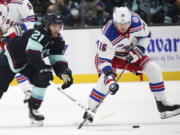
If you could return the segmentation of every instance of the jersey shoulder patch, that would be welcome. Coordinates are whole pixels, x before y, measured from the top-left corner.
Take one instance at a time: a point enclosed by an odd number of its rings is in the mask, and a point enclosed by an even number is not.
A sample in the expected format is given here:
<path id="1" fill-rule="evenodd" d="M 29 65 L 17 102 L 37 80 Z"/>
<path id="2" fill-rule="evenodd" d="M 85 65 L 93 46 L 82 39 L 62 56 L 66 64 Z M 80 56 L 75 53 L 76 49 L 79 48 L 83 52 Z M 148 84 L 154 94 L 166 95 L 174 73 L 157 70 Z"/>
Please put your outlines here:
<path id="1" fill-rule="evenodd" d="M 132 15 L 131 20 L 131 26 L 132 28 L 141 26 L 142 24 L 141 25 L 141 20 L 139 16 Z"/>
<path id="2" fill-rule="evenodd" d="M 137 32 L 141 30 L 142 30 L 143 26 L 141 20 L 142 19 L 138 16 L 134 15 L 132 15 L 131 20 L 130 32 L 132 33 Z"/>

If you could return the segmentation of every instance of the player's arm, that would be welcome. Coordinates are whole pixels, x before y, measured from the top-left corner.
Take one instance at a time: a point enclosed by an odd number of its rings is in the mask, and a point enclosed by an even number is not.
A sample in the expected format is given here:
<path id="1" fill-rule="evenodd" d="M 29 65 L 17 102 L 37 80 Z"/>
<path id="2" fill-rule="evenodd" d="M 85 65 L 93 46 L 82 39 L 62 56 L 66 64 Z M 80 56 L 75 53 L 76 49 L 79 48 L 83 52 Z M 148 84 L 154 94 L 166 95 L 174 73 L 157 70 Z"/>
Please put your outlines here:
<path id="1" fill-rule="evenodd" d="M 98 48 L 97 53 L 99 58 L 99 62 L 98 66 L 100 70 L 104 73 L 105 77 L 104 78 L 104 82 L 106 86 L 110 90 L 112 94 L 114 94 L 118 91 L 119 87 L 119 86 L 115 81 L 115 73 L 113 72 L 112 65 L 112 59 L 114 58 L 115 54 L 115 47 L 113 47 L 110 41 L 103 35 L 102 35 L 100 39 L 97 43 L 97 50 Z"/>
<path id="2" fill-rule="evenodd" d="M 127 62 L 131 63 L 135 63 L 136 62 L 140 59 L 145 55 L 145 49 L 149 43 L 150 37 L 151 37 L 151 33 L 148 27 L 144 21 L 138 16 L 133 16 L 132 20 L 138 27 L 137 26 L 138 31 L 137 31 L 135 36 L 132 40 L 131 45 L 132 49 L 131 47 L 130 50 L 128 50 L 129 53 L 126 58 Z"/>
<path id="3" fill-rule="evenodd" d="M 139 49 L 144 53 L 145 53 L 145 49 L 149 43 L 151 36 L 151 32 L 148 27 L 146 23 L 139 17 L 139 20 L 142 28 L 141 29 L 138 33 L 138 34 L 136 38 L 137 39 L 136 44 Z"/>
<path id="4" fill-rule="evenodd" d="M 27 62 L 27 63 L 36 69 L 36 70 L 38 74 L 36 82 L 35 81 L 36 86 L 45 88 L 49 85 L 49 81 L 54 79 L 53 78 L 52 69 L 50 65 L 45 64 L 45 62 L 43 60 L 42 56 L 43 46 L 47 43 L 43 40 L 45 40 L 44 36 L 40 31 L 36 30 L 34 32 L 29 39 L 26 48 L 26 53 L 25 51 Z"/>
<path id="5" fill-rule="evenodd" d="M 100 39 L 99 41 L 98 39 L 97 46 L 97 52 L 99 59 L 99 64 L 98 66 L 100 70 L 104 73 L 105 73 L 110 70 L 112 71 L 112 64 L 111 64 L 113 57 L 114 59 L 115 53 L 115 49 L 112 45 L 110 41 L 109 41 L 103 34 Z"/>
<path id="6" fill-rule="evenodd" d="M 45 35 L 41 34 L 41 32 L 37 30 L 36 29 L 29 39 L 26 47 L 26 53 L 25 51 L 27 62 L 28 60 L 28 64 L 32 65 L 38 72 L 42 69 L 42 67 L 46 65 L 42 58 L 43 42 L 44 36 Z"/>
<path id="7" fill-rule="evenodd" d="M 23 4 L 22 9 L 23 12 L 21 14 L 22 23 L 20 25 L 21 29 L 21 33 L 22 33 L 28 30 L 28 29 L 32 29 L 34 27 L 35 21 L 35 16 L 34 12 L 33 7 L 29 0 L 23 0 Z"/>
<path id="8" fill-rule="evenodd" d="M 73 81 L 71 69 L 68 67 L 68 63 L 64 56 L 65 51 L 67 47 L 65 44 L 64 40 L 61 38 L 60 37 L 56 44 L 58 44 L 57 47 L 52 49 L 52 53 L 49 57 L 49 59 L 50 63 L 54 70 L 57 76 L 64 81 L 64 84 L 62 85 L 62 89 L 68 88 L 69 86 L 73 84 Z"/>
<path id="9" fill-rule="evenodd" d="M 19 36 L 25 32 L 29 29 L 32 29 L 34 27 L 35 21 L 35 16 L 34 12 L 33 7 L 29 1 L 27 0 L 23 0 L 23 2 L 19 9 L 17 9 L 17 12 L 19 12 L 21 19 L 20 17 L 19 24 L 17 24 L 9 28 L 6 33 L 3 34 L 3 37 L 6 38 L 12 38 L 16 36 Z"/>

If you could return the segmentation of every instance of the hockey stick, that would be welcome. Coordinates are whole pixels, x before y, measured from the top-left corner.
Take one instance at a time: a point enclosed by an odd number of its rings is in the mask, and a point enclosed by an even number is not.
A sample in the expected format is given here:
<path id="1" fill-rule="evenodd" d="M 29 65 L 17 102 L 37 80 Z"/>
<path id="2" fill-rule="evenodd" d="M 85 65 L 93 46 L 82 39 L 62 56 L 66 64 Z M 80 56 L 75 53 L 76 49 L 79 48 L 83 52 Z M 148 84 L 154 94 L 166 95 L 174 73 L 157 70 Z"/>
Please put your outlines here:
<path id="1" fill-rule="evenodd" d="M 121 72 L 117 79 L 114 81 L 117 83 L 119 81 L 126 69 L 129 65 L 129 63 L 127 63 L 124 68 Z M 85 124 L 90 116 L 88 117 L 86 119 L 85 118 L 81 124 L 80 122 L 80 126 L 79 124 L 78 129 L 81 129 Z M 100 104 L 97 104 L 95 108 L 94 108 L 92 112 L 94 112 L 95 115 L 95 112 L 103 102 L 105 100 L 102 100 L 98 103 Z M 104 99 L 105 99 L 110 92 L 111 91 L 108 91 L 105 96 Z"/>
<path id="2" fill-rule="evenodd" d="M 117 79 L 115 80 L 116 84 L 120 79 L 124 73 L 126 69 L 129 65 L 129 63 L 127 63 L 124 68 L 121 72 Z M 101 103 L 102 105 L 102 102 L 101 102 L 96 106 L 95 111 L 100 105 Z M 105 100 L 105 97 L 111 92 L 109 91 L 108 91 L 105 96 L 104 98 Z"/>
<path id="3" fill-rule="evenodd" d="M 115 81 L 116 83 L 120 80 L 121 76 L 122 76 L 129 65 L 129 63 L 127 63 L 124 68 L 121 72 L 117 79 Z"/>
<path id="4" fill-rule="evenodd" d="M 64 95 L 78 106 L 85 111 L 86 111 L 90 114 L 94 116 L 96 114 L 90 110 L 84 105 L 80 102 L 78 101 L 74 98 L 63 91 L 60 87 L 56 87 L 56 89 Z M 53 84 L 52 81 L 51 84 Z"/>

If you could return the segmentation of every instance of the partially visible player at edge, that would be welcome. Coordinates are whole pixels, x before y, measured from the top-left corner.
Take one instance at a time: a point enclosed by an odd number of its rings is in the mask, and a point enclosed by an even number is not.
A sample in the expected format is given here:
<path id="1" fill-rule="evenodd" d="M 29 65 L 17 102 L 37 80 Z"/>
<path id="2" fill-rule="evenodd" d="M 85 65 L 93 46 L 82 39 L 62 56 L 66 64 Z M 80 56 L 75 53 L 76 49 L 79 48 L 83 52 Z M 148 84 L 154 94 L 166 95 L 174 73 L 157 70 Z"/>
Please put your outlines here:
<path id="1" fill-rule="evenodd" d="M 33 85 L 32 89 L 32 93 L 30 98 L 28 101 L 29 117 L 34 123 L 38 125 L 42 125 L 45 118 L 42 114 L 40 114 L 38 110 L 40 107 L 43 101 L 46 89 L 50 85 L 50 81 L 54 79 L 53 78 L 52 69 L 53 69 L 58 77 L 64 81 L 62 88 L 63 89 L 70 87 L 73 83 L 72 73 L 68 66 L 68 62 L 64 57 L 64 53 L 66 49 L 65 42 L 62 37 L 60 33 L 59 33 L 62 28 L 63 22 L 62 16 L 58 13 L 54 12 L 47 12 L 43 18 L 43 26 L 38 28 L 29 30 L 22 35 L 23 36 L 13 38 L 5 47 L 5 52 L 0 52 L 0 92 L 3 93 L 8 89 L 9 85 L 16 73 L 20 73 L 26 76 Z M 48 57 L 51 65 L 47 65 L 43 59 L 43 58 Z"/>
<path id="2" fill-rule="evenodd" d="M 96 67 L 99 75 L 99 79 L 96 86 L 92 91 L 89 98 L 89 102 L 88 106 L 91 111 L 95 112 L 97 111 L 96 106 L 103 100 L 105 96 L 108 91 L 113 95 L 119 90 L 119 85 L 115 81 L 115 69 L 124 69 L 128 63 L 126 70 L 133 72 L 140 72 L 144 73 L 148 76 L 149 80 L 149 86 L 151 91 L 154 96 L 158 110 L 162 119 L 165 119 L 170 116 L 174 116 L 180 114 L 180 105 L 171 105 L 167 102 L 165 94 L 165 87 L 160 67 L 145 54 L 145 49 L 149 43 L 151 37 L 151 33 L 144 21 L 137 15 L 133 14 L 127 7 L 116 7 L 113 13 L 113 19 L 111 20 L 103 27 L 101 36 L 97 42 L 97 54 L 95 60 Z M 93 122 L 93 116 L 85 112 L 83 116 L 84 119 L 88 119 L 89 122 Z"/>
<path id="3" fill-rule="evenodd" d="M 33 8 L 29 0 L 0 0 L 0 50 L 4 50 L 4 47 L 7 41 L 15 37 L 15 36 L 19 36 L 29 29 L 33 28 L 34 26 L 35 21 L 35 17 L 34 13 Z M 19 74 L 16 76 L 16 80 L 18 84 L 18 85 L 25 95 L 24 102 L 27 102 L 27 99 L 30 97 L 31 91 L 30 92 L 31 86 L 28 80 L 25 76 Z M 3 40 L 2 37 L 6 38 L 6 42 L 5 40 L 3 41 L 1 43 L 1 40 Z"/>

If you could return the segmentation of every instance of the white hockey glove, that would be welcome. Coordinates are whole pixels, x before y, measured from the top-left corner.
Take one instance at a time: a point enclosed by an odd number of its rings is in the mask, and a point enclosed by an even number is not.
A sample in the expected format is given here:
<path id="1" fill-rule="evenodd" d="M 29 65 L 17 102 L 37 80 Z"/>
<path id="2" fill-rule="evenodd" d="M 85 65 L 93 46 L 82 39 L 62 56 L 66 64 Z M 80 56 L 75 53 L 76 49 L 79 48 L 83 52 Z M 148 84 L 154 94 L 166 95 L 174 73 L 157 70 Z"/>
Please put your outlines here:
<path id="1" fill-rule="evenodd" d="M 144 53 L 137 47 L 133 48 L 135 49 L 130 50 L 128 55 L 126 57 L 126 61 L 129 63 L 135 63 L 136 62 L 144 56 Z"/>
<path id="2" fill-rule="evenodd" d="M 10 27 L 5 34 L 4 33 L 2 37 L 5 38 L 13 38 L 17 36 L 20 36 L 21 35 L 21 31 L 22 31 L 20 26 L 16 25 L 14 27 Z"/>

